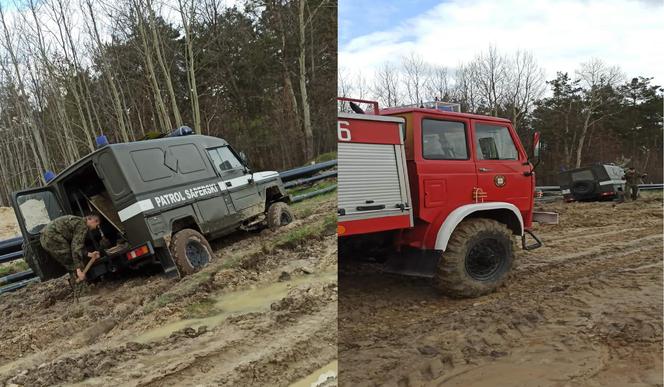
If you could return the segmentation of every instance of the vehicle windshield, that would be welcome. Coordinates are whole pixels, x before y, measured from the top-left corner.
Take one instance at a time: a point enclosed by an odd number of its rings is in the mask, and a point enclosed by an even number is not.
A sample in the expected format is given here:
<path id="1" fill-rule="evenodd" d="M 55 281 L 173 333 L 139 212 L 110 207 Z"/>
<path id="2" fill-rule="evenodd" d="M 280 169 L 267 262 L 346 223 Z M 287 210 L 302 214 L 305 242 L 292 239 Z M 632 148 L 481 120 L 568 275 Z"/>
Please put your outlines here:
<path id="1" fill-rule="evenodd" d="M 27 193 L 17 197 L 17 201 L 26 230 L 31 234 L 38 234 L 51 221 L 58 217 L 63 215 L 62 210 L 54 194 L 49 191 L 40 191 L 38 192 Z"/>

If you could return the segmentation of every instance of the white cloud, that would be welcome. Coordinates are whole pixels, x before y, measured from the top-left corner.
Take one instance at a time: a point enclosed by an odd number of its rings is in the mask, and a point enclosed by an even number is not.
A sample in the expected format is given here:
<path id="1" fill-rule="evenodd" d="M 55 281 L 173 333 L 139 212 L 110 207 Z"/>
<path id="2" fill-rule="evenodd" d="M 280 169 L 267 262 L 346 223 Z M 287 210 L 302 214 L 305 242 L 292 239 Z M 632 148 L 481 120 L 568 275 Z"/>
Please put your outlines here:
<path id="1" fill-rule="evenodd" d="M 380 64 L 389 60 L 395 61 L 412 50 L 422 56 L 427 62 L 452 67 L 471 60 L 475 55 L 494 44 L 501 53 L 511 53 L 517 50 L 531 51 L 545 71 L 546 79 L 554 79 L 556 71 L 573 73 L 581 63 L 595 57 L 611 65 L 618 65 L 628 77 L 639 76 L 655 77 L 655 82 L 661 85 L 664 81 L 664 52 L 662 48 L 664 12 L 664 1 L 612 0 L 505 0 L 501 1 L 467 0 L 450 0 L 414 18 L 394 23 L 394 28 L 356 37 L 340 48 L 339 67 L 371 73 Z"/>

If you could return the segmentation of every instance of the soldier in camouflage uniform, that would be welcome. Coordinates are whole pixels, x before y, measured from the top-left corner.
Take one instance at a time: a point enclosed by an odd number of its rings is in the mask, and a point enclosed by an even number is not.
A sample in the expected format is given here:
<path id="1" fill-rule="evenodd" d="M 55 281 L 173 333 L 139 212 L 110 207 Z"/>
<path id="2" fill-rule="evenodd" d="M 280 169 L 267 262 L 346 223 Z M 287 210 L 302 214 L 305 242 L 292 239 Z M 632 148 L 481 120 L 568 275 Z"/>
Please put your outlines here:
<path id="1" fill-rule="evenodd" d="M 625 173 L 624 178 L 626 181 L 625 189 L 626 187 L 626 196 L 630 198 L 635 201 L 638 197 L 638 185 L 641 181 L 641 179 L 646 177 L 646 174 L 640 174 L 636 171 L 634 167 L 629 167 Z"/>
<path id="2" fill-rule="evenodd" d="M 40 239 L 41 245 L 54 259 L 60 263 L 71 273 L 76 273 L 76 276 L 80 282 L 85 279 L 85 275 L 82 270 L 84 265 L 81 259 L 85 253 L 85 241 L 89 230 L 94 230 L 98 228 L 100 224 L 100 219 L 99 215 L 93 214 L 85 217 L 80 217 L 68 215 L 60 217 L 50 222 L 42 231 Z M 99 252 L 86 253 L 89 258 L 99 258 Z"/>

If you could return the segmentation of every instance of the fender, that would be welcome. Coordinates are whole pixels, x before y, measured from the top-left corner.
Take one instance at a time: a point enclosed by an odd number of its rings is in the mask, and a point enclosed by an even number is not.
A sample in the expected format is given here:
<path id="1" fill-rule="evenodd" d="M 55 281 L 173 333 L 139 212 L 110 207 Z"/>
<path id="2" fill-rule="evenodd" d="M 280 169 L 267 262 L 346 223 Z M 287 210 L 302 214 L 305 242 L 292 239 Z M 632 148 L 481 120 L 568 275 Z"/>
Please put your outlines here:
<path id="1" fill-rule="evenodd" d="M 522 236 L 524 231 L 524 226 L 521 214 L 517 207 L 510 203 L 502 202 L 489 202 L 485 203 L 477 203 L 465 205 L 458 208 L 451 212 L 447 217 L 438 231 L 435 245 L 435 249 L 445 251 L 452 233 L 457 228 L 458 224 L 471 214 L 480 211 L 503 209 L 509 210 L 516 215 L 520 225 L 520 231 L 518 235 Z"/>

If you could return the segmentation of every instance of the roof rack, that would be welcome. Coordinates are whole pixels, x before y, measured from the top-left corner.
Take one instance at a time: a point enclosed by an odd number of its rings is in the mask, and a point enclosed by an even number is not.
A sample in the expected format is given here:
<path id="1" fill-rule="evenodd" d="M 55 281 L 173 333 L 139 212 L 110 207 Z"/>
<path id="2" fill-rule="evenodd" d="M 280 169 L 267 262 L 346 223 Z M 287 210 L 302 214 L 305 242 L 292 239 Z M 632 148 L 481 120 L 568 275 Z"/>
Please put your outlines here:
<path id="1" fill-rule="evenodd" d="M 355 98 L 341 97 L 337 97 L 337 100 L 340 101 L 350 102 L 357 103 L 364 103 L 372 105 L 373 109 L 373 114 L 378 115 L 379 113 L 379 109 L 378 102 L 376 101 L 359 99 Z"/>
<path id="2" fill-rule="evenodd" d="M 461 107 L 459 103 L 455 103 L 436 100 L 432 101 L 422 102 L 418 104 L 402 105 L 396 108 L 425 108 L 443 111 L 456 112 L 461 112 Z"/>

